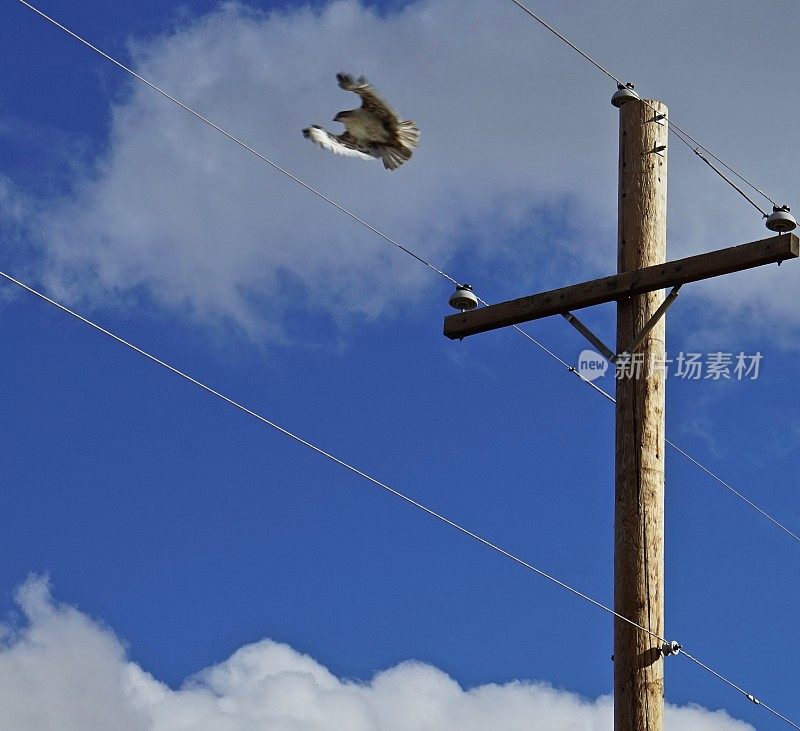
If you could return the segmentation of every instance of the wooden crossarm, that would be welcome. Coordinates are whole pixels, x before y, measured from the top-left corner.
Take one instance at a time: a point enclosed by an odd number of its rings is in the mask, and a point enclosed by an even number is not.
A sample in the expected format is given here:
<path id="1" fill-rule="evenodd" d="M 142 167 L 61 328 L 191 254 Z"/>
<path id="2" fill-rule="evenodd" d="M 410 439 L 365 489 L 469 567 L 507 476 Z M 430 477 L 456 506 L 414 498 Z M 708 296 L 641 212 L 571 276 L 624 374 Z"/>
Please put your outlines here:
<path id="1" fill-rule="evenodd" d="M 616 300 L 634 295 L 709 278 L 799 257 L 799 238 L 793 234 L 783 234 L 778 236 L 693 256 L 665 263 L 532 295 L 449 316 L 444 319 L 444 334 L 451 340 Z"/>

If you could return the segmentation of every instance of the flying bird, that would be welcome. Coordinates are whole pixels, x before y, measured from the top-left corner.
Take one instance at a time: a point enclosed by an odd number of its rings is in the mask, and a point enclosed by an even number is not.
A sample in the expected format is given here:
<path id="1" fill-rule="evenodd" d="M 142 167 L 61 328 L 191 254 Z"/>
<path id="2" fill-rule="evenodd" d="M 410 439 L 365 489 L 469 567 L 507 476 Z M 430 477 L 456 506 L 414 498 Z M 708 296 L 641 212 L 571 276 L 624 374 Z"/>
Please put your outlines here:
<path id="1" fill-rule="evenodd" d="M 361 108 L 339 112 L 332 121 L 344 123 L 346 131 L 338 135 L 330 133 L 317 124 L 302 130 L 303 136 L 322 148 L 342 155 L 364 159 L 381 158 L 386 169 L 394 170 L 410 158 L 419 141 L 419 130 L 414 122 L 402 120 L 397 113 L 381 99 L 363 76 L 355 79 L 349 74 L 339 73 L 336 78 L 341 89 L 358 94 L 362 101 Z"/>

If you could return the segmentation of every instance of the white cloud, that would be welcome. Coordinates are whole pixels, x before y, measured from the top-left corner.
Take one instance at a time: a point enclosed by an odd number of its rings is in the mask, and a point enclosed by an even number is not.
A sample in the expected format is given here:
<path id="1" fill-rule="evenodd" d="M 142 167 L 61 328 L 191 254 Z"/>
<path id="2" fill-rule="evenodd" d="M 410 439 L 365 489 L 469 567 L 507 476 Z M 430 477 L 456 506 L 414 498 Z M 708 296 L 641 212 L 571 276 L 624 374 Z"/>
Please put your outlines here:
<path id="1" fill-rule="evenodd" d="M 175 95 L 429 259 L 446 266 L 465 242 L 496 260 L 520 255 L 502 241 L 529 223 L 533 213 L 555 205 L 566 213 L 574 208 L 572 177 L 601 178 L 603 156 L 591 154 L 595 143 L 581 134 L 585 120 L 556 121 L 532 94 L 519 92 L 546 62 L 549 50 L 533 46 L 527 58 L 520 58 L 508 45 L 530 43 L 530 32 L 514 13 L 497 13 L 490 3 L 465 4 L 450 0 L 414 3 L 398 14 L 380 15 L 352 0 L 340 0 L 315 13 L 307 8 L 264 16 L 233 3 L 162 38 L 135 46 L 136 68 Z M 125 293 L 142 286 L 164 305 L 186 308 L 201 319 L 229 318 L 252 332 L 278 327 L 292 307 L 321 310 L 340 320 L 378 315 L 387 305 L 381 285 L 390 279 L 414 297 L 422 287 L 442 286 L 431 273 L 144 86 L 131 83 L 130 94 L 112 110 L 109 150 L 77 184 L 72 196 L 48 212 L 43 231 L 49 256 L 48 284 L 62 295 Z M 337 89 L 333 73 L 343 69 L 366 74 L 404 115 L 416 119 L 423 131 L 422 146 L 412 163 L 391 175 L 378 164 L 335 158 L 319 151 L 302 138 L 299 130 L 313 121 L 329 125 L 336 111 L 356 105 L 356 98 Z M 571 171 L 549 137 L 555 128 L 572 138 L 570 157 L 580 155 L 585 163 Z M 587 216 L 575 214 L 547 236 L 557 239 L 544 266 L 549 266 L 557 244 L 587 224 Z M 535 229 L 529 244 L 535 251 L 546 241 Z M 543 76 L 544 96 L 559 82 Z"/>
<path id="2" fill-rule="evenodd" d="M 615 264 L 616 120 L 608 81 L 509 3 L 492 0 L 418 0 L 393 13 L 379 13 L 353 0 L 336 0 L 313 11 L 307 6 L 264 14 L 234 3 L 133 47 L 134 65 L 141 73 L 424 256 L 448 268 L 459 251 L 472 255 L 454 274 L 479 284 L 502 270 L 505 289 L 487 296 L 516 296 L 521 285 L 559 286 L 574 272 L 604 274 Z M 132 82 L 128 93 L 112 109 L 107 151 L 76 182 L 72 195 L 49 208 L 41 230 L 48 251 L 47 284 L 62 296 L 91 298 L 145 291 L 168 308 L 180 308 L 200 320 L 234 322 L 255 337 L 282 337 L 287 317 L 298 310 L 322 313 L 340 325 L 354 318 L 373 318 L 389 307 L 381 285 L 391 279 L 412 298 L 437 285 L 435 276 L 144 86 Z M 796 195 L 800 178 L 786 151 L 800 99 L 781 95 L 782 114 L 766 114 L 777 84 L 765 80 L 781 71 L 780 85 L 793 89 L 795 68 L 774 49 L 789 48 L 795 3 L 777 1 L 765 23 L 747 4 L 720 0 L 665 9 L 628 0 L 547 4 L 548 18 L 619 73 L 641 82 L 638 88 L 667 100 L 674 118 L 777 195 Z M 300 129 L 311 122 L 325 123 L 356 99 L 336 88 L 333 75 L 341 69 L 366 74 L 405 116 L 417 119 L 423 144 L 411 163 L 391 175 L 376 164 L 332 157 L 302 140 Z M 671 245 L 673 256 L 766 237 L 757 214 L 674 140 L 671 149 Z M 701 287 L 715 306 L 748 320 L 777 314 L 788 328 L 800 324 L 795 298 L 800 265 Z M 770 19 L 782 13 L 786 22 L 779 28 Z"/>
<path id="3" fill-rule="evenodd" d="M 608 696 L 592 701 L 540 682 L 523 681 L 464 689 L 435 667 L 411 661 L 376 674 L 368 683 L 339 679 L 316 661 L 284 644 L 266 640 L 241 648 L 228 659 L 202 671 L 174 691 L 127 658 L 124 647 L 111 631 L 72 607 L 53 603 L 46 581 L 32 577 L 17 591 L 17 601 L 24 618 L 19 627 L 0 626 L 0 727 L 32 731 L 107 731 L 277 731 L 321 731 L 334 728 L 352 731 L 473 731 L 496 730 L 598 731 L 611 727 L 612 707 Z M 752 726 L 692 704 L 686 707 L 666 706 L 666 723 L 672 731 L 747 731 Z"/>

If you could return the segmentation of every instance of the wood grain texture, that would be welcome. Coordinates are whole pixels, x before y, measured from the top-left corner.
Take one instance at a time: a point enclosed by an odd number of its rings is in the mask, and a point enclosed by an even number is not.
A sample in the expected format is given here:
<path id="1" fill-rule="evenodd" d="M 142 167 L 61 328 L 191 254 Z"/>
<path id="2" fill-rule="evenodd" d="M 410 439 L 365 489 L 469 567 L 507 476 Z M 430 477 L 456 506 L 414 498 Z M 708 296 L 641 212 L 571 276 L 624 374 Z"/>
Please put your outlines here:
<path id="1" fill-rule="evenodd" d="M 765 239 L 672 261 L 527 296 L 451 316 L 445 318 L 444 334 L 451 339 L 461 338 L 495 329 L 568 312 L 634 295 L 696 281 L 799 257 L 799 238 L 793 234 L 783 234 Z"/>
<path id="2" fill-rule="evenodd" d="M 665 362 L 665 318 L 661 319 L 644 339 L 638 351 L 643 361 L 638 377 L 617 378 L 615 492 L 614 608 L 617 613 L 664 637 L 664 437 L 665 383 L 664 370 L 652 365 Z M 632 101 L 620 108 L 619 206 L 618 213 L 618 273 L 661 267 L 666 258 L 667 167 L 666 151 L 661 155 L 651 152 L 656 146 L 667 145 L 667 125 L 653 122 L 653 108 L 666 116 L 667 108 L 659 102 Z M 614 633 L 614 731 L 662 731 L 664 684 L 660 641 L 627 623 L 615 618 Z M 617 307 L 617 353 L 623 351 L 635 338 L 665 298 L 661 289 L 619 299 Z"/>

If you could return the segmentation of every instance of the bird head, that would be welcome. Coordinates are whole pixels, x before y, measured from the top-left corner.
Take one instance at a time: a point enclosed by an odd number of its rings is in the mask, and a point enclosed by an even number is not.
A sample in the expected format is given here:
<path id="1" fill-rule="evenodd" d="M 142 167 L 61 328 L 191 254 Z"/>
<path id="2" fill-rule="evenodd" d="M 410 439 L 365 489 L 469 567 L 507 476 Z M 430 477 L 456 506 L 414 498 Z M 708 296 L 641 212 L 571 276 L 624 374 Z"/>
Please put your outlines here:
<path id="1" fill-rule="evenodd" d="M 345 119 L 352 115 L 352 111 L 342 111 L 337 114 L 333 119 L 333 121 L 338 122 L 344 122 Z"/>

